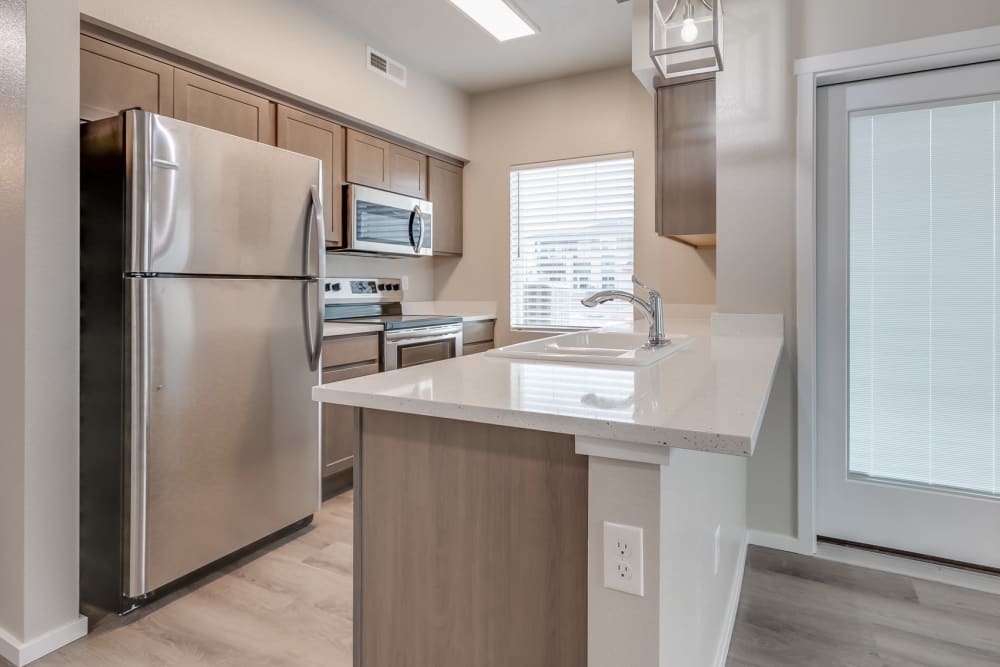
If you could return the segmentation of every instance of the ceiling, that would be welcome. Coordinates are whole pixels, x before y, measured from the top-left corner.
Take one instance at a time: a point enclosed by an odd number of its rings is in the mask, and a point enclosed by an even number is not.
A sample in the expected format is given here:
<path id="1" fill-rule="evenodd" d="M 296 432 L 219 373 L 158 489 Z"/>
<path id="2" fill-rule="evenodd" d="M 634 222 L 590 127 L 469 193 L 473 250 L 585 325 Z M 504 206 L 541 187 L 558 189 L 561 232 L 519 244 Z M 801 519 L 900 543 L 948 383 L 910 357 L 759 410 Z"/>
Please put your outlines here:
<path id="1" fill-rule="evenodd" d="M 471 20 L 448 0 L 311 0 L 317 10 L 327 12 L 331 19 L 366 38 L 370 45 L 392 58 L 470 93 L 474 93 L 630 63 L 631 55 L 631 3 L 612 0 L 516 0 L 516 5 L 540 30 L 538 34 L 501 43 Z"/>

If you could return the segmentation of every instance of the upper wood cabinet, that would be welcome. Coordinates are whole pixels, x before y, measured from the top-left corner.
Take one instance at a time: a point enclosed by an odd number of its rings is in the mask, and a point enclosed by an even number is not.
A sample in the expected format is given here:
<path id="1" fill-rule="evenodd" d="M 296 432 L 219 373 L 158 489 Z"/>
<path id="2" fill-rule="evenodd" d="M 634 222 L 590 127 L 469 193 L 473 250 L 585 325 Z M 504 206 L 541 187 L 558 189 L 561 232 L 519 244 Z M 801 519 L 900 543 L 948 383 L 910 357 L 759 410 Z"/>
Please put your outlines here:
<path id="1" fill-rule="evenodd" d="M 463 168 L 454 164 L 433 158 L 428 158 L 428 186 L 430 200 L 433 204 L 433 254 L 461 255 L 463 247 Z"/>
<path id="2" fill-rule="evenodd" d="M 713 77 L 657 88 L 656 109 L 656 227 L 657 233 L 697 247 L 716 245 L 716 83 Z"/>
<path id="3" fill-rule="evenodd" d="M 80 119 L 89 121 L 114 116 L 121 110 L 138 107 L 150 112 L 173 115 L 173 81 L 174 67 L 85 35 L 80 35 Z"/>
<path id="4" fill-rule="evenodd" d="M 346 172 L 348 181 L 415 197 L 426 198 L 427 192 L 427 157 L 422 154 L 370 135 L 349 128 L 347 132 L 347 161 Z"/>
<path id="5" fill-rule="evenodd" d="M 337 248 L 343 245 L 342 210 L 343 187 L 345 164 L 345 131 L 343 127 L 325 119 L 279 104 L 276 111 L 277 123 L 277 146 L 317 158 L 322 161 L 323 171 L 322 196 L 323 194 L 326 243 L 328 248 Z"/>
<path id="6" fill-rule="evenodd" d="M 423 199 L 427 199 L 427 170 L 428 158 L 424 154 L 389 143 L 390 166 L 389 170 L 390 182 L 389 190 Z"/>
<path id="7" fill-rule="evenodd" d="M 389 189 L 389 167 L 390 163 L 389 150 L 389 142 L 349 128 L 346 134 L 346 175 L 349 182 L 382 189 Z"/>
<path id="8" fill-rule="evenodd" d="M 275 141 L 274 104 L 269 100 L 220 82 L 177 68 L 174 74 L 174 117 L 203 126 L 272 145 Z"/>

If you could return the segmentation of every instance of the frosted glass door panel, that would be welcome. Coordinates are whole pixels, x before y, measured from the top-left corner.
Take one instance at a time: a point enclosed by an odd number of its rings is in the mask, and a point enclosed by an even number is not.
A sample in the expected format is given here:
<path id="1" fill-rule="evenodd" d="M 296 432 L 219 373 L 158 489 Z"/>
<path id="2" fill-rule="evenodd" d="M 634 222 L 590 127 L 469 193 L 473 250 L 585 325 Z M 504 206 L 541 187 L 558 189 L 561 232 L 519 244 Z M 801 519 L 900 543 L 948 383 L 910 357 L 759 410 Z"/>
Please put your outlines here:
<path id="1" fill-rule="evenodd" d="M 855 112 L 849 118 L 849 475 L 990 495 L 1000 494 L 997 430 L 997 198 L 998 102 L 988 100 L 895 111 Z"/>

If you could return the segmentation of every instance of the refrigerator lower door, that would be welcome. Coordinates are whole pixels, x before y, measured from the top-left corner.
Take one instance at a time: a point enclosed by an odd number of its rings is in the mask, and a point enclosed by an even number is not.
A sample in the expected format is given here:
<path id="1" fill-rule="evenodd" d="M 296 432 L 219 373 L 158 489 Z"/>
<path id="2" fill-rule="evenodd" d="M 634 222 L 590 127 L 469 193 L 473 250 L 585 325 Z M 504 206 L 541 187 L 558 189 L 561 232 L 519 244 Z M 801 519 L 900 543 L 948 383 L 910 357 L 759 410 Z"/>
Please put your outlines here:
<path id="1" fill-rule="evenodd" d="M 324 247 L 322 203 L 319 192 L 321 161 L 307 156 L 167 117 L 136 110 L 125 111 L 125 132 L 129 245 L 126 273 L 145 273 L 321 277 Z"/>
<path id="2" fill-rule="evenodd" d="M 127 597 L 138 597 L 314 513 L 320 506 L 320 410 L 311 397 L 311 388 L 319 382 L 315 321 L 320 296 L 317 281 L 161 277 L 126 279 L 130 325 L 129 432 L 127 473 L 129 509 L 124 586 Z"/>

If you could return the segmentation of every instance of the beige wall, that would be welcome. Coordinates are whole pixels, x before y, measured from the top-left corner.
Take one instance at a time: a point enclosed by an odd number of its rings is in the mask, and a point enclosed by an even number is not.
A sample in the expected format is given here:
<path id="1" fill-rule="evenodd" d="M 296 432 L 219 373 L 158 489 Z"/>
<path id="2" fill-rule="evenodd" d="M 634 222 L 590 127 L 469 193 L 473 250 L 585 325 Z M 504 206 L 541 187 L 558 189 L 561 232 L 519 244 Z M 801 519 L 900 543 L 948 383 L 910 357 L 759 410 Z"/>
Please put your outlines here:
<path id="1" fill-rule="evenodd" d="M 634 152 L 636 167 L 636 273 L 649 284 L 662 290 L 667 303 L 713 303 L 715 299 L 715 252 L 711 249 L 699 251 L 654 234 L 654 101 L 633 76 L 628 66 L 480 95 L 472 97 L 469 130 L 469 158 L 464 177 L 464 256 L 460 259 L 435 259 L 435 290 L 438 299 L 484 299 L 498 302 L 497 342 L 503 344 L 520 337 L 509 331 L 509 170 L 512 165 L 593 155 Z"/>
<path id="2" fill-rule="evenodd" d="M 965 0 L 941 3 L 937 0 L 730 0 L 726 6 L 726 70 L 718 78 L 719 129 L 718 204 L 718 306 L 724 312 L 780 312 L 786 315 L 786 350 L 762 429 L 757 451 L 749 464 L 748 515 L 749 527 L 786 535 L 796 534 L 796 483 L 794 369 L 795 262 L 794 258 L 795 104 L 792 70 L 793 59 L 991 25 L 1000 23 L 1000 3 L 995 0 Z"/>
<path id="3" fill-rule="evenodd" d="M 78 162 L 78 15 L 75 1 L 48 3 L 18 0 L 0 3 L 0 21 L 5 31 L 0 53 L 0 108 L 2 155 L 0 162 L 0 200 L 4 218 L 0 230 L 0 355 L 0 655 L 23 661 L 20 651 L 42 635 L 53 632 L 67 642 L 87 628 L 78 615 L 78 328 Z"/>

